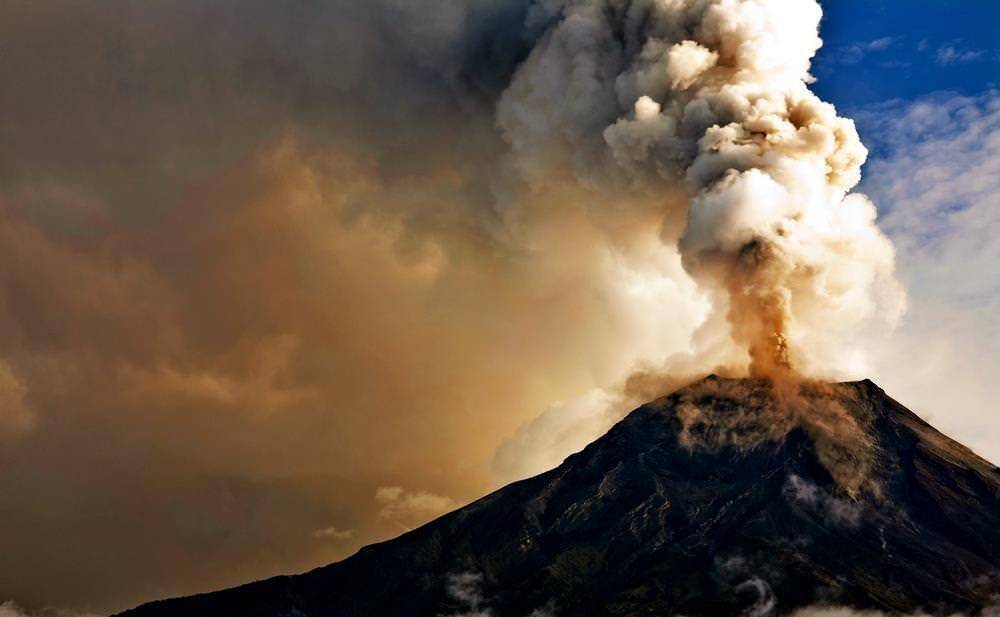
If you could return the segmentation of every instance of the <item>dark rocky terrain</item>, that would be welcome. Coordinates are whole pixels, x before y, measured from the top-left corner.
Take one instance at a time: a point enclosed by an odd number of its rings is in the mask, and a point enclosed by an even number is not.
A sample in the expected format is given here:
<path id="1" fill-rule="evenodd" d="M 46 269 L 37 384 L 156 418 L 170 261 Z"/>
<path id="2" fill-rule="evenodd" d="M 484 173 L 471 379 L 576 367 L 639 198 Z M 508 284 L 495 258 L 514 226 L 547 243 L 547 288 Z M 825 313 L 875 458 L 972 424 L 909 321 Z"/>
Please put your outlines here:
<path id="1" fill-rule="evenodd" d="M 1000 471 L 919 419 L 870 382 L 803 386 L 800 394 L 779 391 L 767 382 L 710 377 L 632 412 L 607 434 L 553 470 L 509 486 L 396 539 L 364 548 L 348 559 L 296 576 L 283 576 L 216 593 L 151 603 L 121 614 L 125 617 L 190 616 L 488 616 L 495 617 L 684 615 L 688 616 L 781 615 L 815 604 L 908 613 L 921 610 L 931 614 L 975 613 L 1000 594 Z"/>

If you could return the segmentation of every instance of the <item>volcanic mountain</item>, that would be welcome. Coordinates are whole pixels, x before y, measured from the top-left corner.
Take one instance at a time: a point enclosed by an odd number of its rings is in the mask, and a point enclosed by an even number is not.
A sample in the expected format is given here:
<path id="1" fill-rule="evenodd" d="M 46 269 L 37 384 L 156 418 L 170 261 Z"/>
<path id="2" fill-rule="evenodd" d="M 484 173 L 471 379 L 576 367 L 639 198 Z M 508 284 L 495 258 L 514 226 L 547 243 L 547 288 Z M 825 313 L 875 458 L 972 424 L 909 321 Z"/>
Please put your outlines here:
<path id="1" fill-rule="evenodd" d="M 785 615 L 807 606 L 842 606 L 894 613 L 973 614 L 995 601 L 1000 590 L 1000 470 L 919 419 L 870 381 L 778 387 L 768 381 L 724 379 L 712 376 L 634 410 L 608 433 L 549 472 L 513 484 L 393 540 L 369 546 L 348 559 L 299 575 L 278 577 L 219 592 L 151 603 L 123 613 L 122 617 L 201 616 L 331 617 L 336 616 L 434 616 L 495 617 L 684 615 L 713 617 Z"/>

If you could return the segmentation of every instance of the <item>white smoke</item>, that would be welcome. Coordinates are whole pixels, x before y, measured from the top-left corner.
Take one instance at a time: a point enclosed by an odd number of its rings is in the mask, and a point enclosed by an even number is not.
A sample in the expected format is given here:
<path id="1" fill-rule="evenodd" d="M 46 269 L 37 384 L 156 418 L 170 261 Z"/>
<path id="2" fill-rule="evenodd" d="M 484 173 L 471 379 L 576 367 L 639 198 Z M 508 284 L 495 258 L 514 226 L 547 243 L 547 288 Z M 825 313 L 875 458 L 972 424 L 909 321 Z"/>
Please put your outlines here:
<path id="1" fill-rule="evenodd" d="M 867 155 L 853 123 L 810 92 L 810 60 L 822 43 L 817 33 L 822 10 L 814 0 L 552 0 L 535 4 L 534 22 L 549 25 L 499 100 L 496 119 L 510 147 L 512 164 L 532 191 L 550 191 L 554 182 L 578 183 L 594 196 L 576 201 L 609 229 L 658 211 L 661 243 L 678 253 L 685 272 L 669 274 L 677 281 L 675 294 L 656 296 L 655 310 L 702 320 L 688 329 L 688 348 L 665 349 L 659 359 L 647 349 L 635 354 L 646 365 L 629 379 L 623 397 L 620 385 L 551 408 L 512 437 L 497 454 L 493 463 L 503 480 L 548 468 L 608 427 L 631 405 L 665 393 L 678 377 L 718 372 L 733 374 L 799 375 L 827 379 L 858 378 L 869 366 L 856 334 L 867 327 L 894 325 L 905 307 L 905 294 L 894 276 L 895 249 L 876 226 L 876 207 L 864 195 L 852 193 Z M 627 321 L 651 310 L 646 305 L 639 310 L 620 309 Z"/>
<path id="2" fill-rule="evenodd" d="M 753 605 L 749 607 L 743 612 L 742 617 L 768 617 L 773 614 L 774 610 L 777 605 L 777 600 L 769 584 L 764 580 L 758 577 L 754 577 L 742 583 L 735 588 L 736 593 L 748 591 L 754 593 L 757 599 Z"/>
<path id="3" fill-rule="evenodd" d="M 851 527 L 857 527 L 861 521 L 862 511 L 860 505 L 853 501 L 839 497 L 795 474 L 789 474 L 784 489 L 785 495 L 793 501 L 810 509 L 836 524 Z"/>
<path id="4" fill-rule="evenodd" d="M 904 307 L 903 293 L 894 276 L 894 248 L 875 226 L 875 207 L 864 196 L 848 192 L 857 184 L 867 154 L 852 123 L 808 90 L 810 60 L 821 44 L 817 31 L 822 11 L 814 0 L 668 0 L 664 1 L 564 0 L 539 4 L 538 13 L 553 21 L 498 103 L 498 121 L 513 151 L 515 164 L 529 183 L 546 180 L 551 170 L 568 164 L 582 184 L 599 188 L 618 187 L 621 203 L 638 194 L 661 199 L 666 239 L 677 242 L 686 269 L 704 289 L 721 291 L 713 310 L 727 315 L 732 339 L 750 371 L 771 374 L 793 367 L 800 373 L 825 376 L 841 372 L 853 355 L 844 334 L 877 315 L 892 323 Z M 678 237 L 670 227 L 678 209 L 687 221 Z"/>

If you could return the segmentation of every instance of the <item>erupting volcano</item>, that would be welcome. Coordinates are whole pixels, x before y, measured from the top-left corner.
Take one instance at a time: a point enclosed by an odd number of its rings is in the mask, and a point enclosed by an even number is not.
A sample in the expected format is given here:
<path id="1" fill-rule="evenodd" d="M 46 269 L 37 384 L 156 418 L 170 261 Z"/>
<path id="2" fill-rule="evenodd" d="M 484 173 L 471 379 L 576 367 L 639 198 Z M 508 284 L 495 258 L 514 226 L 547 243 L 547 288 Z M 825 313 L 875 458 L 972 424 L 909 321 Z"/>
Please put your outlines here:
<path id="1" fill-rule="evenodd" d="M 367 547 L 346 560 L 301 575 L 279 577 L 216 593 L 154 603 L 123 613 L 122 617 L 257 615 L 270 617 L 475 615 L 496 617 L 685 615 L 695 617 L 786 615 L 827 605 L 894 613 L 971 614 L 988 606 L 1000 591 L 1000 470 L 940 433 L 867 381 L 835 384 L 801 384 L 790 397 L 765 380 L 724 379 L 712 376 L 637 409 L 601 438 L 547 473 L 513 484 L 396 539 Z"/>
<path id="2" fill-rule="evenodd" d="M 1000 427 L 991 380 L 999 369 L 1000 108 L 994 31 L 971 39 L 961 30 L 998 22 L 1000 9 L 937 7 L 964 3 L 833 0 L 0 0 L 0 605 L 0 617 L 122 612 L 121 617 L 839 617 L 1000 617 L 1000 470 L 920 419 L 924 417 L 998 463 Z M 864 377 L 874 378 L 922 416 L 913 414 Z"/>

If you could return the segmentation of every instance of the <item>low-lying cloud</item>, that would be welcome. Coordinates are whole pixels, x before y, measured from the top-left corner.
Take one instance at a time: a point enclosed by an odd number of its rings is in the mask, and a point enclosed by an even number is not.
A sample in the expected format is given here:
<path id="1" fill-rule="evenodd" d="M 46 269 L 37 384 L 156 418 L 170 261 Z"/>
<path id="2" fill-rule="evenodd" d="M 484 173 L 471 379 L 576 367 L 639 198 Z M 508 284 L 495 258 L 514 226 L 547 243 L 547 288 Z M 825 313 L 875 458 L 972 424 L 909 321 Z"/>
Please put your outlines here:
<path id="1" fill-rule="evenodd" d="M 350 529 L 340 529 L 334 526 L 333 526 L 315 530 L 312 535 L 317 538 L 325 539 L 329 539 L 337 541 L 343 541 L 352 539 L 357 534 L 356 530 Z"/>
<path id="2" fill-rule="evenodd" d="M 467 571 L 452 574 L 448 576 L 446 590 L 450 600 L 457 604 L 459 612 L 439 617 L 494 617 L 495 613 L 488 607 L 489 599 L 483 592 L 483 575 L 477 572 Z M 555 613 L 546 608 L 534 610 L 524 617 L 556 617 Z"/>
<path id="3" fill-rule="evenodd" d="M 843 607 L 811 607 L 794 612 L 792 617 L 889 617 L 891 614 L 879 611 L 861 611 Z M 1000 609 L 996 608 L 988 608 L 974 616 L 958 614 L 949 615 L 948 617 L 995 617 L 1000 614 Z M 931 617 L 928 613 L 919 612 L 904 617 Z M 899 617 L 898 613 L 891 613 L 892 616 Z"/>
<path id="4" fill-rule="evenodd" d="M 450 498 L 423 491 L 410 492 L 398 486 L 380 487 L 376 490 L 375 500 L 379 507 L 378 516 L 392 522 L 405 530 L 411 529 L 456 508 L 458 504 Z"/>
<path id="5" fill-rule="evenodd" d="M 787 479 L 784 491 L 787 497 L 800 506 L 805 507 L 836 524 L 851 527 L 857 527 L 861 521 L 862 512 L 860 504 L 854 501 L 837 496 L 799 476 L 791 473 Z"/>
<path id="6" fill-rule="evenodd" d="M 67 611 L 58 609 L 43 609 L 35 611 L 29 611 L 22 608 L 12 601 L 0 603 L 0 617 L 99 617 L 98 615 Z"/>

